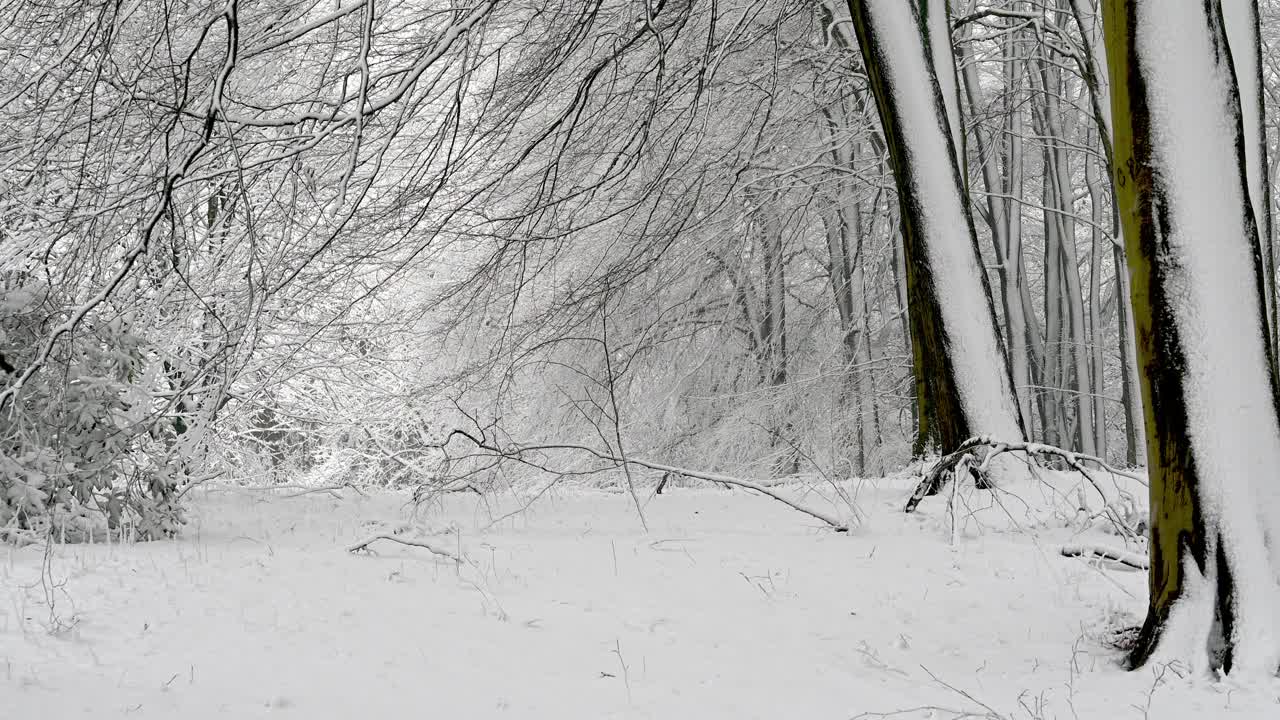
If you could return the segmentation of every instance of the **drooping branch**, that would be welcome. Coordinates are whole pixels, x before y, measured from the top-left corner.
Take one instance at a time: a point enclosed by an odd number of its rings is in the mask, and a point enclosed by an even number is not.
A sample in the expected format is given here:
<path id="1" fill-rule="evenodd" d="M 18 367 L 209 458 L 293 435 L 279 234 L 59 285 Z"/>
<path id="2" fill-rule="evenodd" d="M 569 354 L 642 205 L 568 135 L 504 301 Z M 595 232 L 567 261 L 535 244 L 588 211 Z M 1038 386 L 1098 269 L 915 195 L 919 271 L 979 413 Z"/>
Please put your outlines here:
<path id="1" fill-rule="evenodd" d="M 201 129 L 191 147 L 176 166 L 169 168 L 159 190 L 158 198 L 140 232 L 140 239 L 120 258 L 117 268 L 92 296 L 71 310 L 66 320 L 51 329 L 41 343 L 34 357 L 0 394 L 0 411 L 10 403 L 16 404 L 19 394 L 32 377 L 48 363 L 59 340 L 74 332 L 94 310 L 105 303 L 123 285 L 138 263 L 149 251 L 154 234 L 164 219 L 172 210 L 171 206 L 177 185 L 185 178 L 212 143 L 216 124 L 225 114 L 223 106 L 225 90 L 237 65 L 240 39 L 237 0 L 227 0 L 217 17 L 225 24 L 226 42 L 222 64 L 214 79 L 211 99 L 201 118 Z M 176 117 L 165 132 L 172 132 L 177 126 Z"/>
<path id="2" fill-rule="evenodd" d="M 850 523 L 833 515 L 808 506 L 791 499 L 771 488 L 752 481 L 725 475 L 669 465 L 630 456 L 624 458 L 583 445 L 571 444 L 549 444 L 523 445 L 513 444 L 503 447 L 460 429 L 454 429 L 441 444 L 442 449 L 455 436 L 461 436 L 480 449 L 504 458 L 527 462 L 525 455 L 549 451 L 571 451 L 584 453 L 619 467 L 626 465 L 637 466 L 697 479 L 738 487 L 769 497 L 793 509 L 823 522 L 837 532 L 848 532 Z"/>

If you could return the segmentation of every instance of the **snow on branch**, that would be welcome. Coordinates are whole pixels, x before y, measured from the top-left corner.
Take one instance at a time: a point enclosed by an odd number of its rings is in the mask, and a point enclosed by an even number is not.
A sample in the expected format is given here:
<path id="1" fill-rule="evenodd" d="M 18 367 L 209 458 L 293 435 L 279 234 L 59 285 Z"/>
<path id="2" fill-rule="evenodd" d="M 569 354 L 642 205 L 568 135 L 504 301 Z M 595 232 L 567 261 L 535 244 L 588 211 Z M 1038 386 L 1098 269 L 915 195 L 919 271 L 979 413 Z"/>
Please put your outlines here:
<path id="1" fill-rule="evenodd" d="M 427 541 L 418 539 L 412 539 L 386 534 L 376 534 L 347 548 L 348 552 L 354 553 L 362 551 L 370 551 L 368 546 L 379 540 L 385 540 L 409 546 L 423 548 L 436 555 L 450 559 L 459 565 L 467 563 L 462 557 L 455 553 Z"/>
<path id="2" fill-rule="evenodd" d="M 1078 557 L 1095 558 L 1114 562 L 1134 569 L 1145 570 L 1149 568 L 1149 562 L 1148 558 L 1138 553 L 1103 546 L 1080 544 L 1070 544 L 1063 546 L 1060 550 L 1060 554 L 1065 557 Z"/>
<path id="3" fill-rule="evenodd" d="M 956 473 L 967 470 L 979 480 L 985 478 L 992 460 L 999 455 L 1010 452 L 1019 452 L 1034 458 L 1057 458 L 1084 477 L 1105 501 L 1104 512 L 1122 536 L 1136 538 L 1135 532 L 1112 505 L 1098 480 L 1084 463 L 1088 463 L 1113 475 L 1129 478 L 1144 486 L 1148 484 L 1146 479 L 1135 473 L 1118 468 L 1095 456 L 1079 453 L 1040 443 L 1028 442 L 1005 442 L 988 435 L 983 435 L 966 440 L 953 452 L 943 457 L 923 477 L 906 504 L 905 512 L 911 513 L 924 498 L 938 493 L 948 480 L 954 481 Z"/>

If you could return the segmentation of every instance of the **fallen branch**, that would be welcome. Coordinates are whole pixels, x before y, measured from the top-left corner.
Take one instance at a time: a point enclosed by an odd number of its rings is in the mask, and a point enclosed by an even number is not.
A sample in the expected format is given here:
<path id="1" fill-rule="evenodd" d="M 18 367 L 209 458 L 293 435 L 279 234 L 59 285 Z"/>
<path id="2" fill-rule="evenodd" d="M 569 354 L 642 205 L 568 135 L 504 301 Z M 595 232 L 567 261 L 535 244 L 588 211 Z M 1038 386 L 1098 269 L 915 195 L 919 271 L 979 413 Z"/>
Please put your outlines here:
<path id="1" fill-rule="evenodd" d="M 462 436 L 479 448 L 503 457 L 509 457 L 525 463 L 523 454 L 555 450 L 568 450 L 585 453 L 618 466 L 633 465 L 659 471 L 746 489 L 771 498 L 826 524 L 838 532 L 849 532 L 848 523 L 820 510 L 808 507 L 786 497 L 770 488 L 755 482 L 724 475 L 678 467 L 629 456 L 624 459 L 587 446 L 572 444 L 546 444 L 500 448 L 474 436 L 463 430 L 455 429 L 445 438 L 444 445 L 455 435 Z"/>
<path id="2" fill-rule="evenodd" d="M 289 499 L 317 493 L 327 493 L 335 497 L 341 497 L 339 493 L 341 490 L 350 489 L 364 497 L 368 497 L 367 493 L 352 483 L 348 482 L 337 485 L 309 488 L 305 486 L 288 485 L 276 486 L 270 489 L 295 489 L 299 491 L 284 496 L 285 499 Z"/>
<path id="3" fill-rule="evenodd" d="M 655 490 L 654 495 L 661 495 L 666 487 L 669 481 L 678 476 L 678 473 L 668 472 L 664 472 Z M 722 488 L 727 490 L 732 489 L 727 485 L 720 484 Z"/>
<path id="4" fill-rule="evenodd" d="M 1061 459 L 1072 469 L 1080 473 L 1095 489 L 1104 500 L 1104 511 L 1120 533 L 1133 539 L 1137 535 L 1111 506 L 1106 494 L 1097 480 L 1083 463 L 1088 462 L 1114 475 L 1129 478 L 1147 486 L 1147 481 L 1137 474 L 1116 468 L 1100 458 L 1039 443 L 1023 442 L 1003 442 L 986 435 L 968 439 L 953 452 L 943 457 L 922 479 L 913 492 L 905 507 L 905 512 L 912 512 L 924 498 L 938 493 L 949 479 L 954 481 L 955 471 L 963 458 L 979 458 L 981 463 L 968 462 L 964 465 L 980 481 L 985 480 L 991 461 L 999 455 L 1010 452 L 1021 452 L 1032 457 L 1051 457 Z"/>
<path id="5" fill-rule="evenodd" d="M 1065 557 L 1077 557 L 1096 558 L 1118 563 L 1139 570 L 1146 570 L 1150 567 L 1148 558 L 1140 554 L 1118 549 L 1095 545 L 1072 544 L 1063 546 L 1060 550 L 1060 554 Z"/>
<path id="6" fill-rule="evenodd" d="M 368 497 L 366 492 L 351 482 L 345 482 L 339 484 L 324 486 L 310 486 L 299 484 L 260 485 L 256 486 L 248 485 L 244 486 L 232 485 L 209 488 L 213 490 L 223 491 L 264 492 L 271 492 L 287 490 L 297 491 L 281 497 L 287 499 L 320 493 L 326 493 L 340 498 L 339 491 L 350 489 L 364 497 Z"/>
<path id="7" fill-rule="evenodd" d="M 347 548 L 348 552 L 355 553 L 363 550 L 371 552 L 368 547 L 374 542 L 380 540 L 385 540 L 409 546 L 423 548 L 434 554 L 453 560 L 456 564 L 465 564 L 465 560 L 456 554 L 424 540 L 408 539 L 393 535 L 383 534 L 377 534 Z"/>

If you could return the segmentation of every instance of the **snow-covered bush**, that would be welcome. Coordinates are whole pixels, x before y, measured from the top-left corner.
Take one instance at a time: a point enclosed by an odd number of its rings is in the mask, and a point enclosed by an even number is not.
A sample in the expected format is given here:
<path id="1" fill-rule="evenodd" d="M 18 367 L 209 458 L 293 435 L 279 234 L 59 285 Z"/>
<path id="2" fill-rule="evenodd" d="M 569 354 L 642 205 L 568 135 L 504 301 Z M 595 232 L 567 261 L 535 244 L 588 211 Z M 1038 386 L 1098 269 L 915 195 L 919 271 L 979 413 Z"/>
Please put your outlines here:
<path id="1" fill-rule="evenodd" d="M 184 521 L 177 492 L 185 475 L 184 465 L 173 451 L 179 428 L 165 419 L 152 391 L 158 370 L 144 339 L 132 332 L 119 317 L 96 325 L 56 345 L 41 369 L 29 377 L 0 413 L 0 528 L 32 532 L 55 531 L 58 539 L 75 540 L 108 530 L 143 539 L 172 535 Z M 0 346 L 7 348 L 3 389 L 13 387 L 21 372 L 35 359 L 44 326 L 61 315 L 52 306 L 52 292 L 29 285 L 0 294 Z"/>

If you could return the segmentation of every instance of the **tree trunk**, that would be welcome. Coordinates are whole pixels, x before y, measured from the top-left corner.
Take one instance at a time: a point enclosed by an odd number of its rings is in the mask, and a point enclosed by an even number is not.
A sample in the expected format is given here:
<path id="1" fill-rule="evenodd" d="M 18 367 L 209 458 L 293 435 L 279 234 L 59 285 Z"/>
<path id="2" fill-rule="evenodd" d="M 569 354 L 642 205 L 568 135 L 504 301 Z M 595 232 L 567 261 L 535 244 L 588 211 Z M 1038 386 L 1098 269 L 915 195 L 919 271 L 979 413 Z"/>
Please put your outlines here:
<path id="1" fill-rule="evenodd" d="M 865 471 L 866 441 L 863 429 L 864 414 L 862 408 L 868 389 L 863 376 L 865 372 L 858 367 L 862 320 L 859 315 L 865 316 L 865 308 L 858 307 L 853 265 L 858 261 L 856 250 L 851 254 L 848 235 L 860 233 L 862 221 L 860 204 L 853 199 L 844 209 L 833 204 L 823 216 L 826 232 L 828 259 L 828 281 L 831 289 L 840 330 L 843 369 L 838 398 L 840 417 L 837 443 L 843 447 L 852 446 L 855 453 L 854 472 L 860 476 Z M 850 418 L 853 424 L 851 433 L 849 426 Z"/>
<path id="2" fill-rule="evenodd" d="M 983 432 L 1003 437 L 1023 437 L 1023 429 L 981 259 L 944 102 L 917 6 L 898 0 L 848 0 L 849 7 L 883 127 L 899 195 L 914 360 L 919 387 L 919 437 L 947 450 L 973 435 Z"/>
<path id="3" fill-rule="evenodd" d="M 1218 666 L 1234 675 L 1271 677 L 1280 665 L 1280 555 L 1272 545 L 1280 536 L 1280 509 L 1273 478 L 1280 463 L 1280 417 L 1262 293 L 1258 235 L 1250 202 L 1238 96 L 1219 3 L 1171 3 L 1164 0 L 1109 0 L 1103 4 L 1114 119 L 1115 178 L 1133 278 L 1132 293 L 1148 444 L 1151 531 L 1148 615 L 1130 659 L 1133 666 L 1179 659 L 1197 672 Z"/>
<path id="4" fill-rule="evenodd" d="M 991 231 L 1000 282 L 1000 297 L 1005 320 L 1005 341 L 1008 349 L 1013 379 L 1013 387 L 1023 425 L 1029 432 L 1032 415 L 1030 399 L 1032 388 L 1027 322 L 1022 302 L 1022 294 L 1026 281 L 1022 257 L 1020 207 L 1022 151 L 1020 119 L 1021 111 L 1015 96 L 1020 85 L 1022 63 L 1010 51 L 1005 64 L 1005 124 L 999 141 L 1002 151 L 999 155 L 990 151 L 980 130 L 975 130 L 974 139 L 987 199 L 983 217 Z M 983 104 L 981 87 L 975 62 L 964 62 L 963 74 L 965 94 L 972 112 L 979 112 Z M 1014 39 L 1011 33 L 1005 48 L 1013 49 Z M 999 166 L 999 157 L 1004 157 L 1004 174 Z"/>
<path id="5" fill-rule="evenodd" d="M 1101 316 L 1102 302 L 1102 263 L 1105 249 L 1110 245 L 1102 230 L 1104 203 L 1104 189 L 1098 177 L 1096 165 L 1092 158 L 1085 158 L 1085 177 L 1091 203 L 1091 245 L 1089 272 L 1089 325 L 1090 389 L 1097 395 L 1093 407 L 1093 418 L 1095 454 L 1101 457 L 1107 457 L 1106 408 L 1103 401 L 1105 387 L 1103 345 L 1104 335 Z M 1117 296 L 1117 305 L 1121 299 Z"/>
<path id="6" fill-rule="evenodd" d="M 774 408 L 769 415 L 782 421 L 770 427 L 774 449 L 780 453 L 773 467 L 775 475 L 795 474 L 799 469 L 799 459 L 790 445 L 792 428 L 784 419 L 788 413 L 777 408 L 782 404 L 777 392 L 786 384 L 788 377 L 788 363 L 786 309 L 786 281 L 782 223 L 774 211 L 766 209 L 759 224 L 763 281 L 762 308 L 758 332 L 762 358 L 761 369 L 763 382 L 774 390 Z"/>
<path id="7" fill-rule="evenodd" d="M 1057 426 L 1046 424 L 1048 442 L 1077 449 L 1092 455 L 1096 454 L 1092 425 L 1093 413 L 1093 394 L 1089 382 L 1082 286 L 1080 280 L 1075 236 L 1076 228 L 1068 149 L 1069 131 L 1062 119 L 1061 100 L 1065 84 L 1058 67 L 1041 58 L 1037 63 L 1038 72 L 1032 74 L 1033 85 L 1038 84 L 1040 102 L 1034 103 L 1040 134 L 1044 139 L 1045 304 L 1047 337 L 1050 341 L 1046 358 L 1046 385 L 1053 387 L 1051 417 Z"/>
<path id="8" fill-rule="evenodd" d="M 954 52 L 951 35 L 949 0 L 917 0 L 919 6 L 920 22 L 926 46 L 940 89 L 948 129 L 957 158 L 962 180 L 967 190 L 967 154 Z"/>
<path id="9" fill-rule="evenodd" d="M 1222 0 L 1224 25 L 1239 90 L 1246 175 L 1251 205 L 1258 230 L 1263 282 L 1263 295 L 1267 310 L 1269 343 L 1275 356 L 1279 334 L 1275 274 L 1275 256 L 1272 232 L 1271 197 L 1266 133 L 1264 93 L 1257 0 Z"/>
<path id="10" fill-rule="evenodd" d="M 1099 131 L 1099 143 L 1112 180 L 1108 187 L 1112 204 L 1112 236 L 1122 240 L 1123 231 L 1120 221 L 1114 181 L 1114 155 L 1112 143 L 1111 97 L 1106 72 L 1106 44 L 1102 42 L 1100 26 L 1096 13 L 1088 16 L 1082 11 L 1080 0 L 1068 0 L 1080 33 L 1082 49 L 1080 71 L 1088 88 L 1095 124 Z M 1123 247 L 1116 247 L 1113 251 L 1117 306 L 1118 343 L 1121 367 L 1121 395 L 1125 419 L 1126 463 L 1135 467 L 1146 454 L 1144 435 L 1141 425 L 1143 416 L 1141 403 L 1132 316 L 1130 285 L 1127 262 Z"/>

